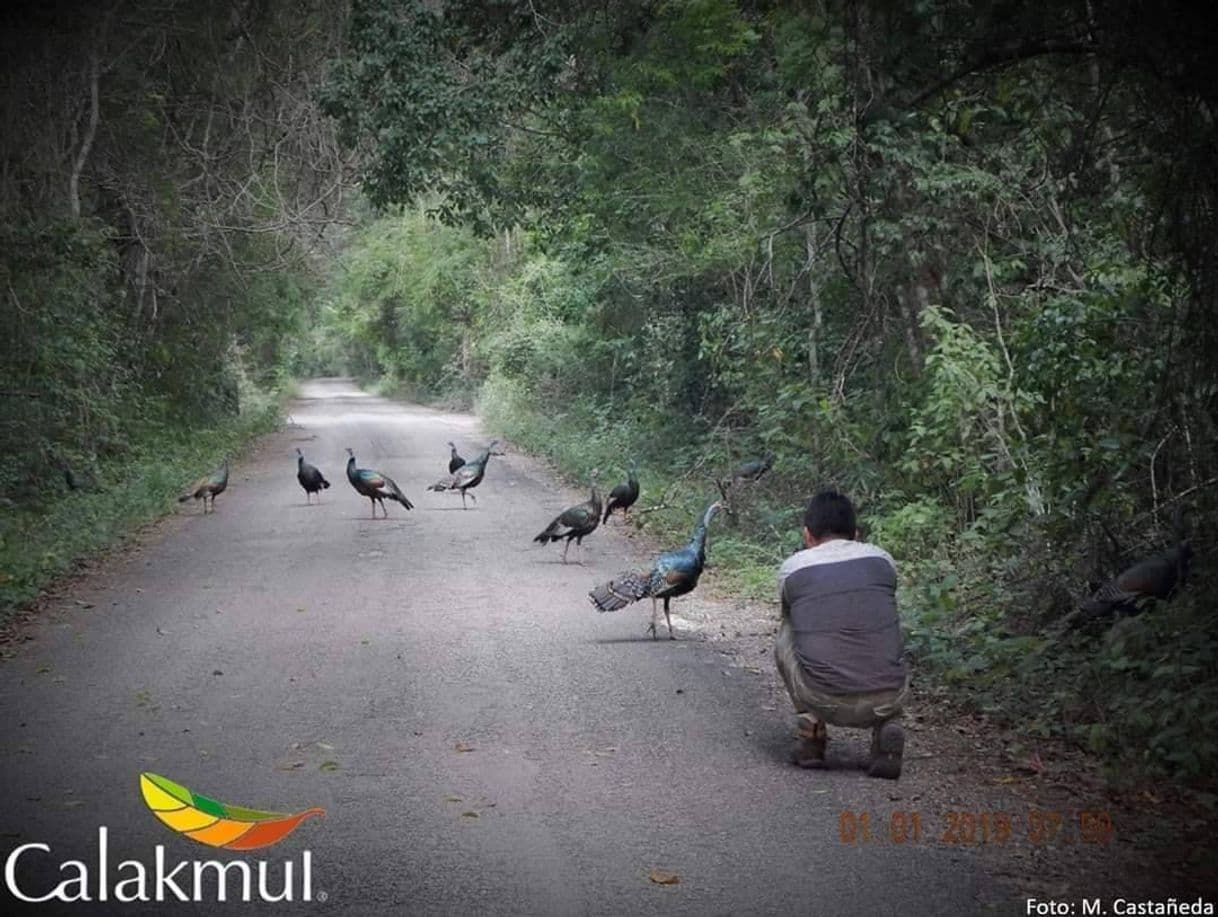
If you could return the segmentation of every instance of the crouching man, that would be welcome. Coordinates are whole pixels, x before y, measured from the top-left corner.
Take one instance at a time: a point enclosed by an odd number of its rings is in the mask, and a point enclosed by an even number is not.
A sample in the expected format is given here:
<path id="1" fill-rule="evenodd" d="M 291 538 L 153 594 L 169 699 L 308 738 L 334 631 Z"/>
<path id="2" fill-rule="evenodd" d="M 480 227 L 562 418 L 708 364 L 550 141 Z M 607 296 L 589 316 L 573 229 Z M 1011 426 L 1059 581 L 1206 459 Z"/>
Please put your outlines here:
<path id="1" fill-rule="evenodd" d="M 803 768 L 823 767 L 828 725 L 873 729 L 868 774 L 893 780 L 900 776 L 905 733 L 895 719 L 902 711 L 909 690 L 896 603 L 896 570 L 892 558 L 878 547 L 857 541 L 856 514 L 850 499 L 834 491 L 823 491 L 810 500 L 804 517 L 803 538 L 807 547 L 788 558 L 779 570 L 782 622 L 775 646 L 776 663 L 798 714 L 799 728 L 792 760 Z"/>

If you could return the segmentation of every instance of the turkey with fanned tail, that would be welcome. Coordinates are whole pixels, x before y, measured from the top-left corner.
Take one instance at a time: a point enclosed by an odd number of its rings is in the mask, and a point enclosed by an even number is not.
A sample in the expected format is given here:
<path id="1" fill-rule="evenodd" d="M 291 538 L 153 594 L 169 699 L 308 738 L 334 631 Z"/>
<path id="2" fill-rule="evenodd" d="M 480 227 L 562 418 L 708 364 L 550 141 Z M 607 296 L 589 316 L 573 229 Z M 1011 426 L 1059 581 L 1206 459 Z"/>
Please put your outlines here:
<path id="1" fill-rule="evenodd" d="M 696 586 L 705 565 L 708 527 L 715 514 L 725 507 L 718 501 L 708 506 L 684 548 L 661 554 L 650 570 L 625 574 L 592 590 L 588 597 L 597 610 L 604 612 L 618 610 L 645 597 L 652 598 L 652 614 L 648 631 L 657 639 L 657 600 L 663 599 L 670 639 L 674 639 L 669 606 L 671 599 L 691 592 Z"/>

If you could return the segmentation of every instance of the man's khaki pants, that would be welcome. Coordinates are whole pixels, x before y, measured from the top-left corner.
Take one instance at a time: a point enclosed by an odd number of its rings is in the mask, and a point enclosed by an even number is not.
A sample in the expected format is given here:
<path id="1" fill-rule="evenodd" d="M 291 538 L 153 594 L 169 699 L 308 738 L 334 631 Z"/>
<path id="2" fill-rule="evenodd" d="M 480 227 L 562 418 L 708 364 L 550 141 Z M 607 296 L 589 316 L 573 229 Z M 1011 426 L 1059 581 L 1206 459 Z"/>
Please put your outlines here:
<path id="1" fill-rule="evenodd" d="M 907 699 L 909 688 L 908 680 L 900 688 L 846 695 L 829 695 L 809 685 L 803 668 L 795 652 L 794 633 L 788 621 L 784 619 L 776 640 L 775 651 L 776 662 L 801 723 L 801 731 L 810 734 L 823 734 L 821 729 L 812 729 L 820 722 L 838 726 L 860 728 L 876 727 L 900 714 Z"/>

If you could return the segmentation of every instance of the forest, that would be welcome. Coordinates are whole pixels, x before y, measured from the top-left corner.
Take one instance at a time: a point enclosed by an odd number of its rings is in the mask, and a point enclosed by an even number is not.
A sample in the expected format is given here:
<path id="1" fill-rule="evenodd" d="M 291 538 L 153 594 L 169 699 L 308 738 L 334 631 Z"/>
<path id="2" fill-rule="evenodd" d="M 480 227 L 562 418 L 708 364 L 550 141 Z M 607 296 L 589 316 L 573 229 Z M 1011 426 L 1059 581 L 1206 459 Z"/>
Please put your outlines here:
<path id="1" fill-rule="evenodd" d="M 16 6 L 5 12 L 0 267 L 4 378 L 0 386 L 0 605 L 15 610 L 79 560 L 165 509 L 188 474 L 272 426 L 295 378 L 341 374 L 424 403 L 476 409 L 493 433 L 551 460 L 574 479 L 638 461 L 643 489 L 635 525 L 657 537 L 684 530 L 717 471 L 766 454 L 775 462 L 712 544 L 716 589 L 773 603 L 774 569 L 799 543 L 800 508 L 812 492 L 833 485 L 859 502 L 865 535 L 898 559 L 905 638 L 919 681 L 1028 735 L 1065 738 L 1126 772 L 1198 777 L 1218 767 L 1218 651 L 1212 523 L 1218 511 L 1218 140 L 1212 15 L 1192 4 L 1089 0 L 1044 5 L 982 0 L 752 2 L 748 0 L 489 0 L 373 0 L 207 4 L 140 0 L 124 4 Z M 1188 541 L 1193 553 L 1186 587 L 1140 614 L 1080 622 L 1079 602 L 1130 564 Z"/>

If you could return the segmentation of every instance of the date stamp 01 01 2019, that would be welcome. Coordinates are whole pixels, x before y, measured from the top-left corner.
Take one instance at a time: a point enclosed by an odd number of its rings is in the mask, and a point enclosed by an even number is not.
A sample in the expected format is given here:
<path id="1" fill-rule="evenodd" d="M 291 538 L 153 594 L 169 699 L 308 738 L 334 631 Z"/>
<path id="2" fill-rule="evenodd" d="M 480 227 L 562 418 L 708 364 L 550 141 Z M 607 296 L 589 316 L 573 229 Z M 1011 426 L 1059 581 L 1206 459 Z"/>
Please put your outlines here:
<path id="1" fill-rule="evenodd" d="M 845 810 L 838 815 L 839 842 L 850 845 L 938 843 L 948 845 L 970 845 L 1024 843 L 1035 845 L 1108 844 L 1115 838 L 1115 827 L 1109 812 L 1102 810 L 1084 810 L 1069 812 L 1053 810 L 1030 809 L 1025 813 L 998 811 L 947 811 L 940 817 L 929 817 L 918 811 L 895 811 L 885 814 Z"/>

